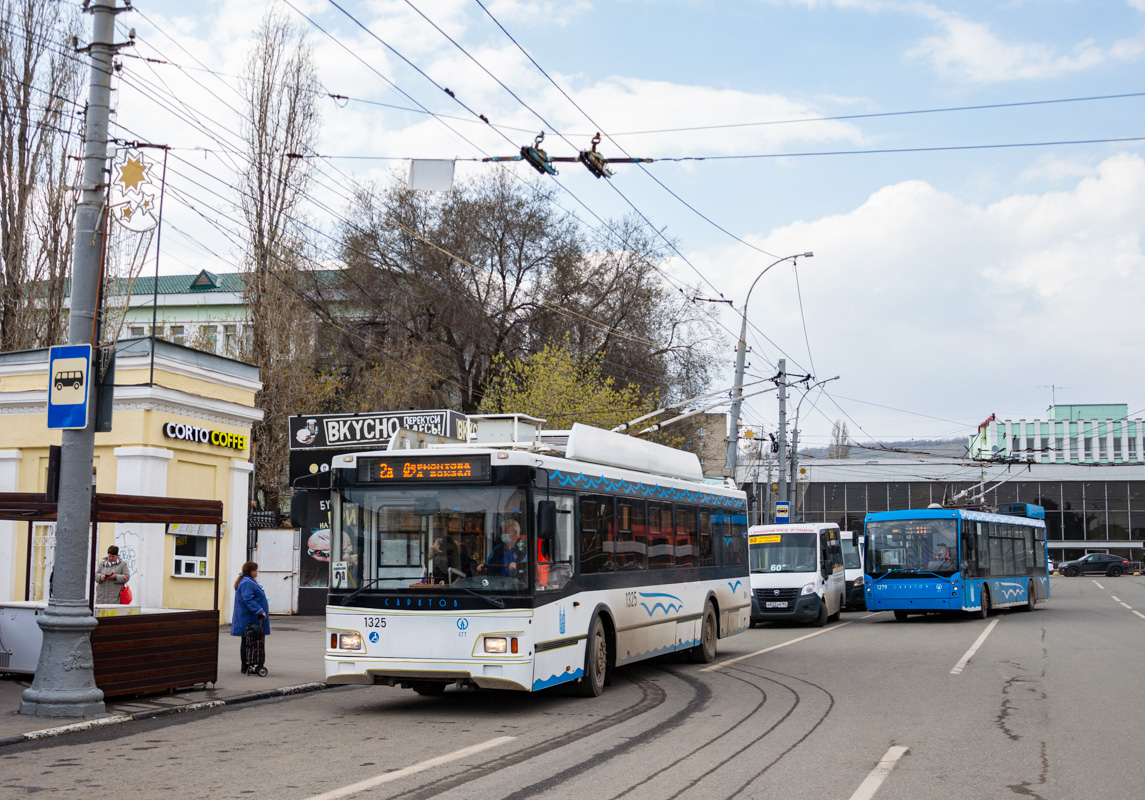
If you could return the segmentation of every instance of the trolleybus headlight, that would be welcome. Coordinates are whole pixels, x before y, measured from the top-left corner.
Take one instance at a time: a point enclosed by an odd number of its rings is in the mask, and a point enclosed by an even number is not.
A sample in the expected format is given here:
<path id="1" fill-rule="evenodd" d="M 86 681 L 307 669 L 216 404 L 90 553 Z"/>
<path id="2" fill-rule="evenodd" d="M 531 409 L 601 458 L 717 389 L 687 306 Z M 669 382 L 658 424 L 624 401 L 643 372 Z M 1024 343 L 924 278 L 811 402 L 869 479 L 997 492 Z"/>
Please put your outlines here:
<path id="1" fill-rule="evenodd" d="M 358 633 L 353 633 L 340 633 L 338 643 L 338 649 L 345 650 L 363 650 L 362 636 Z"/>
<path id="2" fill-rule="evenodd" d="M 815 593 L 815 583 L 809 583 L 804 586 L 801 591 L 801 595 L 807 595 Z"/>
<path id="3" fill-rule="evenodd" d="M 507 652 L 507 639 L 503 637 L 486 637 L 484 640 L 484 651 L 487 653 L 496 653 L 503 654 Z"/>

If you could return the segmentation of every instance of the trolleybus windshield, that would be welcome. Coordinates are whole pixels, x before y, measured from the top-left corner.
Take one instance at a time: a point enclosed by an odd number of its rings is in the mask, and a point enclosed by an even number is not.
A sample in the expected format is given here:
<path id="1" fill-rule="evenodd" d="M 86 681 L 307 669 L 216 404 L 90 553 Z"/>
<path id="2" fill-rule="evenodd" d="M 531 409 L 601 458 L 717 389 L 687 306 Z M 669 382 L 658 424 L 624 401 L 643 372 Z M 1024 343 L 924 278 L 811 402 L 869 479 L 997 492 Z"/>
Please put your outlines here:
<path id="1" fill-rule="evenodd" d="M 338 516 L 342 536 L 334 536 L 332 587 L 335 591 L 458 588 L 479 592 L 526 592 L 533 549 L 527 536 L 526 493 L 518 487 L 478 486 L 425 486 L 358 487 L 342 491 Z"/>
<path id="2" fill-rule="evenodd" d="M 877 577 L 890 573 L 931 573 L 948 577 L 958 570 L 958 558 L 957 521 L 953 519 L 916 519 L 912 520 L 871 520 L 866 525 L 867 554 L 866 569 L 867 574 Z"/>

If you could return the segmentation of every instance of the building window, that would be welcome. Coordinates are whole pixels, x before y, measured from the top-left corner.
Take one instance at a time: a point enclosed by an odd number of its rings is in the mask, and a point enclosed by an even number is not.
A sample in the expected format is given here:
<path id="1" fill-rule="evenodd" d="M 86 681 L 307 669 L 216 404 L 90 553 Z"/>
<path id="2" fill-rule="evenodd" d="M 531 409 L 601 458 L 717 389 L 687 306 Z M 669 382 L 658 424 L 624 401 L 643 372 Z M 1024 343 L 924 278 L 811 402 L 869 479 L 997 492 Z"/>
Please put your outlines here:
<path id="1" fill-rule="evenodd" d="M 185 338 L 184 326 L 178 325 L 172 325 L 170 331 L 170 341 L 179 345 L 183 345 Z"/>
<path id="2" fill-rule="evenodd" d="M 139 337 L 145 336 L 145 328 L 142 326 L 130 326 L 129 330 L 130 336 L 134 338 Z"/>
<path id="3" fill-rule="evenodd" d="M 201 327 L 204 349 L 214 354 L 217 350 L 217 326 L 211 325 Z"/>
<path id="4" fill-rule="evenodd" d="M 1065 459 L 1065 440 L 1059 436 L 1055 441 L 1056 460 L 1061 461 Z M 1076 446 L 1073 453 L 1076 458 Z"/>
<path id="5" fill-rule="evenodd" d="M 237 326 L 232 324 L 223 325 L 224 345 L 224 354 L 234 356 L 237 352 Z"/>
<path id="6" fill-rule="evenodd" d="M 179 577 L 211 577 L 208 573 L 208 537 L 196 536 L 177 536 L 175 542 L 175 551 L 172 575 Z"/>
<path id="7" fill-rule="evenodd" d="M 1112 454 L 1111 458 L 1120 459 L 1122 454 L 1122 441 L 1120 436 L 1113 437 Z"/>
<path id="8" fill-rule="evenodd" d="M 701 436 L 705 436 L 706 434 L 706 427 L 701 427 L 699 430 L 699 435 Z"/>
<path id="9" fill-rule="evenodd" d="M 153 328 L 153 334 L 155 338 L 160 339 L 165 339 L 165 329 L 163 325 L 158 325 Z"/>

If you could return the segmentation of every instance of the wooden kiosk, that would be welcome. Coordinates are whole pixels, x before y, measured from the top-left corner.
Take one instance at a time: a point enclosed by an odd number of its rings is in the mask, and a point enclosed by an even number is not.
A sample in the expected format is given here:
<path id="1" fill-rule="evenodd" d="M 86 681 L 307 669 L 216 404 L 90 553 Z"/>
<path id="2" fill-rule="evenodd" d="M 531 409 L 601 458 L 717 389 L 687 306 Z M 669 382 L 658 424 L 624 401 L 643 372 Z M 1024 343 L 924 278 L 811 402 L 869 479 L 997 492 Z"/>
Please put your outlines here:
<path id="1" fill-rule="evenodd" d="M 158 692 L 217 681 L 219 636 L 219 547 L 214 547 L 214 607 L 210 610 L 144 609 L 135 615 L 97 616 L 97 625 L 91 634 L 95 684 L 107 698 Z M 216 541 L 223 521 L 223 505 L 220 501 L 109 494 L 92 494 L 92 556 L 89 560 L 89 600 L 94 611 L 94 579 L 98 523 L 196 523 L 216 526 Z M 57 503 L 46 501 L 41 493 L 0 493 L 0 520 L 27 521 L 29 539 L 27 569 L 32 572 L 31 545 L 33 522 L 57 520 Z"/>

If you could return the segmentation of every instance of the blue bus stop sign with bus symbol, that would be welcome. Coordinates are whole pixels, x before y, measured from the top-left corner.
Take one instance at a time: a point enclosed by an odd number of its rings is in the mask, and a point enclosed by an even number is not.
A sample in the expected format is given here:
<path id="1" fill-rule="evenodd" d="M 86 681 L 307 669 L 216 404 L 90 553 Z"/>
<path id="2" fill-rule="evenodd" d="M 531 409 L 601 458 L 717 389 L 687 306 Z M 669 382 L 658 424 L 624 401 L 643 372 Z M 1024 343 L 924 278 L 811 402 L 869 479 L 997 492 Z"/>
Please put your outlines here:
<path id="1" fill-rule="evenodd" d="M 775 508 L 774 519 L 776 523 L 786 523 L 790 522 L 790 503 L 788 502 L 777 501 L 775 504 Z"/>
<path id="2" fill-rule="evenodd" d="M 92 348 L 90 344 L 55 346 L 50 349 L 48 408 L 48 429 L 85 429 L 89 421 L 89 407 Z"/>

